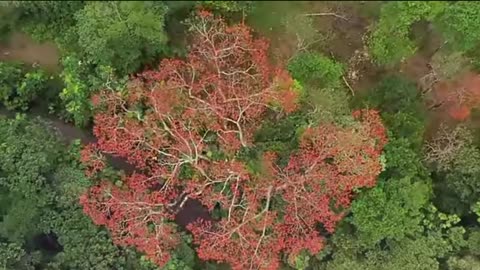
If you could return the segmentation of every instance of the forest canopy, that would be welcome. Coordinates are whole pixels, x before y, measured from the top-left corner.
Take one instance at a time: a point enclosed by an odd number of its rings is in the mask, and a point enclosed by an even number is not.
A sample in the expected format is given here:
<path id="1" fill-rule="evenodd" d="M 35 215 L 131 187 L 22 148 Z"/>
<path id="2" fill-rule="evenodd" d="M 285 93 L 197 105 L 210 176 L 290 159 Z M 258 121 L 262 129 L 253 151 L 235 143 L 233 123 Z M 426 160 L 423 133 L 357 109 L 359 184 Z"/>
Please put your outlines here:
<path id="1" fill-rule="evenodd" d="M 394 2 L 129 1 L 7 1 L 0 4 L 0 270 L 58 269 L 193 270 L 199 269 L 320 270 L 364 269 L 369 270 L 480 270 L 480 134 L 479 11 L 477 2 L 404 1 Z"/>

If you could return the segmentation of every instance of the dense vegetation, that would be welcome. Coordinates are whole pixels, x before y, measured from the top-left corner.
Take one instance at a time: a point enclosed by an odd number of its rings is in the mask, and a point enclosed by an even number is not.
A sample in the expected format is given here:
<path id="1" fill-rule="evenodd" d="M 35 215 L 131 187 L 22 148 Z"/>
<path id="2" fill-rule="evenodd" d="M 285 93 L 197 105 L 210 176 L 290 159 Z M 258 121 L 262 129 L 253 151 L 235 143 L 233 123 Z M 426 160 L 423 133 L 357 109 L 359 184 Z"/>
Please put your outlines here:
<path id="1" fill-rule="evenodd" d="M 59 72 L 44 71 L 42 63 L 31 66 L 17 61 L 0 61 L 0 269 L 129 269 L 150 270 L 205 269 L 432 270 L 480 270 L 480 131 L 478 123 L 480 99 L 479 8 L 478 2 L 430 2 L 322 3 L 300 2 L 296 5 L 232 1 L 143 1 L 139 2 L 9 1 L 0 5 L 0 39 L 8 41 L 13 33 L 23 32 L 39 42 L 52 42 L 59 50 Z M 348 34 L 363 31 L 363 42 L 356 44 Z"/>

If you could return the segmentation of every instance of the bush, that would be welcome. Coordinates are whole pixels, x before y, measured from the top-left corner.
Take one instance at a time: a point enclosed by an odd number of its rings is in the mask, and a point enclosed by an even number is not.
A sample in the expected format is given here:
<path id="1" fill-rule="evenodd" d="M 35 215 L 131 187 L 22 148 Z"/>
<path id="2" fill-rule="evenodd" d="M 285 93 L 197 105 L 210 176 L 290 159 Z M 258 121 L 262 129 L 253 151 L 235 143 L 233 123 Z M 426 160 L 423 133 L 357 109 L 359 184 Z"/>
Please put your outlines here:
<path id="1" fill-rule="evenodd" d="M 299 54 L 289 62 L 288 67 L 289 72 L 291 73 L 293 77 L 303 83 L 314 84 L 323 87 L 339 87 L 344 70 L 343 65 L 329 58 L 317 53 L 308 52 Z"/>
<path id="2" fill-rule="evenodd" d="M 63 69 L 61 76 L 65 86 L 60 95 L 60 98 L 66 111 L 66 115 L 62 116 L 67 120 L 72 121 L 78 126 L 86 126 L 90 121 L 92 117 L 92 105 L 90 99 L 91 95 L 97 90 L 103 87 L 110 87 L 114 89 L 121 89 L 124 84 L 125 80 L 117 80 L 114 75 L 114 71 L 111 67 L 105 66 L 99 66 L 95 68 L 92 64 L 83 61 L 73 54 L 62 59 Z"/>
<path id="3" fill-rule="evenodd" d="M 40 94 L 46 92 L 48 77 L 42 70 L 37 69 L 30 72 L 24 72 L 22 65 L 0 62 L 0 99 L 5 107 L 10 110 L 14 110 L 19 109 L 24 111 L 28 110 L 30 103 Z"/>

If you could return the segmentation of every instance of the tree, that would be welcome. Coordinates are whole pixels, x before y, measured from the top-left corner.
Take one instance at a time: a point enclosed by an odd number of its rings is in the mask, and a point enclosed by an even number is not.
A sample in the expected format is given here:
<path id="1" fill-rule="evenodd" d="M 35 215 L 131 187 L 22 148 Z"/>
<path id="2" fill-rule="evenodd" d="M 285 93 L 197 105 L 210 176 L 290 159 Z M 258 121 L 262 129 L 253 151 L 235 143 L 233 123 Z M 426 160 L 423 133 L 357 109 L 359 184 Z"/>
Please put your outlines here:
<path id="1" fill-rule="evenodd" d="M 0 268 L 3 270 L 11 270 L 18 269 L 31 270 L 35 269 L 33 264 L 36 263 L 36 258 L 30 256 L 24 251 L 20 245 L 14 243 L 10 243 L 0 242 Z"/>
<path id="2" fill-rule="evenodd" d="M 60 43 L 62 43 L 65 35 L 75 25 L 74 15 L 77 11 L 82 9 L 84 5 L 83 1 L 65 1 L 61 2 L 55 1 L 9 1 L 8 6 L 15 9 L 15 11 L 19 13 L 18 19 L 13 22 L 13 27 L 17 28 L 28 33 L 35 39 L 40 41 L 55 40 Z"/>
<path id="3" fill-rule="evenodd" d="M 400 240 L 407 235 L 412 235 L 420 229 L 419 224 L 423 217 L 421 210 L 427 203 L 430 198 L 431 189 L 429 185 L 420 181 L 413 181 L 407 177 L 400 179 L 389 179 L 389 181 L 381 184 L 359 196 L 354 202 L 352 206 L 352 223 L 358 230 L 357 234 L 360 241 L 367 246 L 372 246 L 385 238 Z"/>
<path id="4" fill-rule="evenodd" d="M 480 32 L 476 25 L 478 25 L 480 16 L 479 9 L 479 3 L 474 2 L 472 3 L 465 1 L 458 1 L 447 6 L 442 14 L 436 20 L 445 39 L 453 48 L 465 52 L 467 52 L 477 47 L 480 41 Z"/>
<path id="5" fill-rule="evenodd" d="M 366 103 L 370 106 L 378 109 L 383 113 L 407 113 L 411 112 L 416 114 L 421 113 L 423 108 L 420 94 L 415 85 L 415 83 L 403 77 L 396 75 L 388 75 L 380 81 L 380 82 L 365 98 Z"/>
<path id="6" fill-rule="evenodd" d="M 277 269 L 280 264 L 280 254 L 284 252 L 292 261 L 304 250 L 314 254 L 322 249 L 324 240 L 317 228 L 320 224 L 331 233 L 349 205 L 355 189 L 373 186 L 382 168 L 379 159 L 386 139 L 385 131 L 377 113 L 373 111 L 358 111 L 353 114 L 355 126 L 342 128 L 332 124 L 307 128 L 302 137 L 299 151 L 291 157 L 285 169 L 276 165 L 276 156 L 271 153 L 261 154 L 259 170 L 250 170 L 240 157 L 243 150 L 253 148 L 255 131 L 266 114 L 288 113 L 296 109 L 297 89 L 286 72 L 273 66 L 268 62 L 266 41 L 252 37 L 249 28 L 242 24 L 229 26 L 208 12 L 202 11 L 189 24 L 192 35 L 191 51 L 185 60 L 164 59 L 157 70 L 146 71 L 130 81 L 125 91 L 103 91 L 92 98 L 97 110 L 94 120 L 94 132 L 98 139 L 97 144 L 84 149 L 82 155 L 89 174 L 100 182 L 81 197 L 84 210 L 97 224 L 107 226 L 117 244 L 135 246 L 160 266 L 165 265 L 171 258 L 170 253 L 181 243 L 177 228 L 171 221 L 187 200 L 199 200 L 211 213 L 218 212 L 219 220 L 200 219 L 186 226 L 193 234 L 199 258 L 229 263 L 234 269 Z M 136 172 L 114 183 L 100 176 L 104 163 L 101 152 L 123 157 L 136 167 Z"/>
<path id="7" fill-rule="evenodd" d="M 448 129 L 445 125 L 441 125 L 434 138 L 425 143 L 425 152 L 424 159 L 429 164 L 434 164 L 436 169 L 439 171 L 447 171 L 452 169 L 455 159 L 460 158 L 459 153 L 467 147 L 471 146 L 473 142 L 472 134 L 463 126 L 458 126 L 453 129 Z"/>
<path id="8" fill-rule="evenodd" d="M 96 226 L 82 211 L 78 205 L 71 204 L 55 209 L 48 209 L 41 219 L 40 226 L 45 234 L 54 234 L 57 238 L 58 243 L 63 250 L 48 260 L 46 269 L 97 269 L 101 270 L 118 269 L 139 269 L 152 270 L 155 268 L 141 267 L 140 256 L 132 250 L 123 248 L 115 245 L 109 235 L 108 232 Z"/>
<path id="9" fill-rule="evenodd" d="M 356 250 L 355 244 L 355 240 L 344 239 L 345 248 L 353 248 L 353 250 L 346 249 L 334 254 L 334 259 L 328 263 L 326 269 L 331 270 L 363 269 L 370 270 L 394 269 L 405 270 L 425 270 L 440 269 L 440 259 L 446 257 L 451 252 L 455 250 L 455 238 L 461 236 L 462 232 L 458 228 L 454 228 L 447 233 L 431 232 L 425 235 L 417 235 L 413 238 L 404 238 L 400 241 L 386 241 L 385 249 L 376 248 L 368 250 Z M 363 256 L 359 254 L 366 254 Z"/>
<path id="10" fill-rule="evenodd" d="M 360 103 L 360 107 L 375 108 L 381 112 L 382 118 L 389 129 L 389 136 L 391 143 L 399 141 L 392 138 L 399 139 L 404 138 L 405 145 L 411 145 L 420 150 L 423 142 L 425 127 L 426 113 L 422 102 L 420 93 L 414 83 L 400 76 L 392 76 L 388 75 L 371 91 L 367 92 L 364 96 L 360 95 L 356 102 Z M 392 158 L 397 159 L 393 154 Z M 397 149 L 401 152 L 405 150 Z"/>
<path id="11" fill-rule="evenodd" d="M 63 72 L 60 75 L 64 82 L 64 88 L 59 96 L 63 103 L 64 108 L 67 112 L 66 119 L 74 122 L 78 126 L 83 127 L 91 123 L 93 115 L 92 106 L 90 98 L 96 92 L 103 88 L 121 90 L 126 82 L 126 78 L 121 78 L 115 75 L 114 69 L 108 66 L 96 66 L 89 62 L 83 60 L 77 55 L 72 53 L 62 59 Z"/>
<path id="12" fill-rule="evenodd" d="M 235 183 L 232 198 L 219 200 L 222 207 L 228 208 L 225 218 L 215 223 L 195 223 L 190 225 L 195 241 L 199 246 L 197 250 L 200 258 L 227 262 L 235 269 L 278 269 L 280 262 L 277 257 L 283 252 L 291 263 L 304 251 L 314 255 L 324 247 L 324 238 L 316 228 L 319 223 L 328 233 L 333 233 L 336 224 L 343 218 L 345 209 L 347 209 L 354 191 L 362 187 L 372 187 L 375 183 L 376 177 L 381 170 L 379 158 L 385 139 L 384 131 L 375 112 L 354 113 L 364 121 L 355 132 L 349 128 L 342 129 L 332 125 L 307 129 L 302 136 L 298 153 L 292 156 L 287 166 L 283 170 L 274 164 L 274 155 L 267 154 L 264 158 L 264 173 L 245 182 L 244 187 L 239 182 Z M 357 164 L 352 172 L 352 162 Z M 369 137 L 368 143 L 362 140 Z"/>
<path id="13" fill-rule="evenodd" d="M 97 226 L 83 213 L 77 199 L 92 184 L 83 173 L 83 166 L 79 162 L 78 146 L 66 147 L 45 121 L 17 117 L 16 119 L 0 119 L 0 146 L 2 150 L 0 157 L 0 269 L 53 269 L 92 269 L 107 270 L 114 269 L 137 270 L 152 270 L 157 269 L 152 263 L 133 250 L 115 245 L 107 231 Z M 193 253 L 182 240 L 181 248 L 173 254 L 177 264 L 191 266 Z M 48 244 L 43 243 L 40 238 L 48 238 Z"/>
<path id="14" fill-rule="evenodd" d="M 288 69 L 294 78 L 304 83 L 314 83 L 317 87 L 328 88 L 339 87 L 344 71 L 344 67 L 340 64 L 331 59 L 320 54 L 309 52 L 296 55 L 288 64 Z"/>
<path id="15" fill-rule="evenodd" d="M 413 41 L 409 37 L 411 26 L 416 22 L 423 20 L 431 21 L 440 13 L 442 12 L 446 5 L 445 3 L 436 1 L 426 2 L 416 2 L 410 1 L 408 2 L 396 2 L 386 3 L 382 8 L 379 22 L 375 26 L 374 30 L 368 40 L 368 46 L 375 62 L 380 65 L 393 66 L 414 54 L 417 48 Z"/>
<path id="16" fill-rule="evenodd" d="M 196 1 L 196 5 L 205 9 L 221 12 L 225 13 L 230 12 L 238 12 L 248 10 L 251 8 L 252 2 L 250 1 L 224 1 L 220 2 L 216 1 Z"/>
<path id="17" fill-rule="evenodd" d="M 82 10 L 75 14 L 79 45 L 90 61 L 101 65 L 110 66 L 123 75 L 134 72 L 144 63 L 150 61 L 154 57 L 165 51 L 166 47 L 167 37 L 164 30 L 164 23 L 163 19 L 166 12 L 166 9 L 162 3 L 157 3 L 150 1 L 137 2 L 133 1 L 117 2 L 88 2 Z"/>
<path id="18" fill-rule="evenodd" d="M 458 77 L 454 80 L 448 81 L 442 81 L 435 85 L 432 94 L 432 98 L 436 106 L 440 106 L 454 119 L 461 121 L 465 120 L 471 115 L 471 110 L 479 105 L 480 99 L 480 75 L 471 72 L 467 72 Z"/>

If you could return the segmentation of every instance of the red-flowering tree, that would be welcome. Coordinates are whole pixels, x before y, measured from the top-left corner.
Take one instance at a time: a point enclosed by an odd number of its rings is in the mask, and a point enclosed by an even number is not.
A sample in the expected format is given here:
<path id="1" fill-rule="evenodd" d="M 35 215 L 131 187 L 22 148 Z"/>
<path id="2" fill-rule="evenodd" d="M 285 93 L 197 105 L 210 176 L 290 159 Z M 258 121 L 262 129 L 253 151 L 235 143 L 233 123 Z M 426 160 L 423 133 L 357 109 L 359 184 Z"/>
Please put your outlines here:
<path id="1" fill-rule="evenodd" d="M 480 75 L 473 73 L 466 73 L 454 80 L 440 82 L 434 86 L 433 98 L 436 104 L 443 106 L 449 115 L 456 120 L 464 120 L 469 117 L 472 109 L 480 104 Z"/>
<path id="2" fill-rule="evenodd" d="M 132 79 L 124 91 L 105 90 L 92 98 L 97 110 L 94 120 L 94 133 L 98 140 L 96 144 L 83 149 L 82 156 L 89 175 L 94 175 L 102 169 L 104 164 L 101 152 L 124 158 L 136 167 L 138 173 L 125 179 L 126 184 L 121 187 L 114 186 L 105 181 L 92 188 L 83 196 L 81 201 L 87 214 L 97 223 L 109 228 L 116 242 L 120 244 L 136 246 L 161 266 L 168 260 L 168 253 L 178 242 L 174 226 L 170 223 L 175 213 L 189 197 L 198 199 L 211 210 L 215 203 L 227 200 L 227 189 L 233 183 L 241 184 L 249 178 L 243 164 L 230 158 L 223 160 L 215 160 L 210 157 L 211 147 L 232 157 L 235 150 L 252 143 L 251 138 L 265 111 L 269 109 L 291 111 L 295 108 L 296 93 L 292 87 L 292 81 L 287 73 L 270 65 L 267 60 L 268 45 L 265 40 L 253 38 L 248 27 L 244 25 L 227 26 L 220 18 L 214 18 L 209 12 L 200 12 L 198 18 L 191 22 L 192 40 L 191 52 L 185 60 L 163 60 L 158 69 L 145 72 Z M 213 187 L 224 186 L 221 192 L 215 192 Z M 183 175 L 188 170 L 194 171 L 187 176 Z"/>
<path id="3" fill-rule="evenodd" d="M 288 113 L 296 108 L 296 92 L 287 73 L 270 65 L 267 58 L 267 44 L 264 40 L 253 38 L 246 25 L 227 26 L 221 19 L 215 18 L 208 12 L 200 12 L 198 18 L 191 22 L 192 40 L 191 51 L 185 60 L 163 60 L 158 69 L 145 72 L 132 79 L 124 91 L 103 91 L 92 98 L 98 111 L 94 119 L 94 133 L 98 139 L 97 144 L 87 147 L 82 153 L 82 159 L 86 165 L 88 174 L 97 176 L 105 164 L 100 152 L 122 157 L 137 168 L 136 173 L 124 178 L 121 187 L 102 180 L 83 195 L 81 201 L 85 211 L 96 223 L 108 227 L 116 244 L 136 246 L 160 266 L 164 265 L 180 240 L 172 219 L 188 199 L 197 199 L 212 212 L 218 205 L 222 210 L 222 219 L 212 222 L 200 220 L 188 226 L 194 237 L 199 258 L 227 262 L 235 269 L 277 269 L 280 264 L 280 253 L 288 254 L 291 260 L 303 250 L 316 254 L 323 246 L 323 238 L 317 229 L 321 224 L 329 232 L 333 232 L 336 224 L 343 216 L 343 209 L 349 206 L 353 191 L 358 188 L 373 186 L 380 169 L 379 156 L 385 141 L 385 132 L 376 113 L 368 111 L 354 113 L 360 121 L 355 127 L 341 128 L 332 125 L 308 128 L 301 139 L 300 149 L 293 155 L 285 168 L 278 168 L 273 153 L 266 153 L 263 159 L 263 173 L 251 174 L 242 162 L 235 158 L 237 150 L 253 144 L 252 136 L 267 111 L 283 110 Z"/>
<path id="4" fill-rule="evenodd" d="M 275 165 L 275 156 L 270 153 L 265 154 L 263 166 L 265 171 L 262 175 L 243 182 L 231 184 L 230 202 L 220 202 L 227 213 L 223 219 L 216 223 L 200 221 L 189 225 L 198 246 L 198 254 L 201 259 L 227 262 L 235 269 L 278 269 L 280 262 L 280 253 L 285 253 L 292 261 L 303 249 L 315 255 L 322 249 L 324 240 L 317 228 L 321 224 L 330 234 L 344 215 L 344 210 L 349 206 L 355 189 L 373 186 L 381 170 L 380 155 L 386 140 L 385 130 L 376 111 L 360 111 L 353 114 L 361 120 L 356 127 L 340 128 L 332 125 L 306 129 L 302 137 L 300 148 L 297 153 L 293 155 L 285 169 Z"/>

